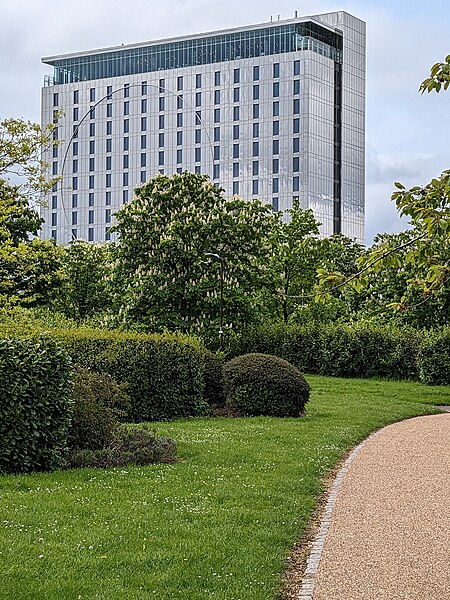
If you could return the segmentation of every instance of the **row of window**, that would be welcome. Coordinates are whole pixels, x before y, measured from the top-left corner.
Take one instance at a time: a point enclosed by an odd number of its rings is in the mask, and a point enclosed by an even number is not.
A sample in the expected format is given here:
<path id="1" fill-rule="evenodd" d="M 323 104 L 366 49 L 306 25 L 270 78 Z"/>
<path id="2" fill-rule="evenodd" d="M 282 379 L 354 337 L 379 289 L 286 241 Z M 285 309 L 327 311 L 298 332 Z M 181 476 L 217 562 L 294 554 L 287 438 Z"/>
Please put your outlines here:
<path id="1" fill-rule="evenodd" d="M 124 97 L 130 97 L 130 87 L 141 87 L 141 95 L 148 95 L 148 88 L 157 88 L 160 94 L 167 91 L 165 79 L 161 78 L 158 85 L 154 84 L 150 84 L 146 81 L 130 86 L 127 82 L 121 90 L 123 89 Z M 272 78 L 277 80 L 280 76 L 280 64 L 275 62 L 272 66 Z M 233 72 L 233 83 L 238 85 L 241 81 L 241 68 L 235 68 Z M 176 92 L 181 92 L 184 88 L 184 76 L 177 76 Z M 293 63 L 293 76 L 300 76 L 300 61 L 296 59 Z M 97 99 L 97 92 L 96 88 L 89 88 L 89 101 L 94 103 Z M 256 65 L 253 68 L 253 81 L 260 81 L 260 66 Z M 200 73 L 195 75 L 195 86 L 197 90 L 202 87 L 202 83 L 203 75 Z M 221 86 L 221 71 L 214 71 L 214 86 Z M 78 105 L 80 99 L 79 90 L 73 90 L 73 103 Z M 113 86 L 107 86 L 106 98 L 109 98 L 119 90 L 113 91 Z M 59 106 L 59 92 L 53 93 L 53 106 Z M 100 102 L 103 98 L 98 99 Z"/>

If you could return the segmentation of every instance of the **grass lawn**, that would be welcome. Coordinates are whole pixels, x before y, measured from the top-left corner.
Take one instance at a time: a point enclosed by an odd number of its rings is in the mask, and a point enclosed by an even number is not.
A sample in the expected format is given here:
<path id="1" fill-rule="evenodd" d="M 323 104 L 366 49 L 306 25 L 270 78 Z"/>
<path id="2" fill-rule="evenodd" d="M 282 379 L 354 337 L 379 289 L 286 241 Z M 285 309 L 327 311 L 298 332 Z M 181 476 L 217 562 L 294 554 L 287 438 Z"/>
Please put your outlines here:
<path id="1" fill-rule="evenodd" d="M 306 417 L 299 419 L 252 418 L 248 419 L 195 419 L 155 425 L 158 432 L 176 439 L 181 460 L 178 464 L 103 470 L 86 469 L 69 472 L 0 477 L 0 598 L 7 600 L 75 600 L 79 599 L 128 600 L 140 599 L 219 600 L 268 600 L 278 598 L 280 579 L 290 548 L 302 536 L 321 490 L 320 477 L 341 458 L 346 451 L 382 425 L 408 417 L 434 412 L 431 404 L 450 404 L 450 387 L 432 388 L 417 384 L 369 380 L 350 380 L 308 376 L 313 392 Z"/>

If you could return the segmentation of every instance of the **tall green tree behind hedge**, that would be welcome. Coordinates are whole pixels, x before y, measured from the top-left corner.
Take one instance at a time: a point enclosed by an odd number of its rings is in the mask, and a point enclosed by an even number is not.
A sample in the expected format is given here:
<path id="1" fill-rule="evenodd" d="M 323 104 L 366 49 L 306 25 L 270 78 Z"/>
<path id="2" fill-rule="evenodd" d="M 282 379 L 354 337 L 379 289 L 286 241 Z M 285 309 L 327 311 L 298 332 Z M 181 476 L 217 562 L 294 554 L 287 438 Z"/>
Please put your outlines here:
<path id="1" fill-rule="evenodd" d="M 116 247 L 113 274 L 114 312 L 118 317 L 117 322 L 126 326 L 138 324 L 145 329 L 156 331 L 166 328 L 188 332 L 203 332 L 219 328 L 220 298 L 220 261 L 208 261 L 206 253 L 217 253 L 223 261 L 223 304 L 224 324 L 237 325 L 250 322 L 257 317 L 256 297 L 259 290 L 266 285 L 269 272 L 270 245 L 268 240 L 274 221 L 270 207 L 256 200 L 245 201 L 235 196 L 229 200 L 224 197 L 223 190 L 216 188 L 207 176 L 186 172 L 169 176 L 159 175 L 137 190 L 135 199 L 116 214 L 117 224 L 113 229 L 119 233 L 120 240 Z"/>

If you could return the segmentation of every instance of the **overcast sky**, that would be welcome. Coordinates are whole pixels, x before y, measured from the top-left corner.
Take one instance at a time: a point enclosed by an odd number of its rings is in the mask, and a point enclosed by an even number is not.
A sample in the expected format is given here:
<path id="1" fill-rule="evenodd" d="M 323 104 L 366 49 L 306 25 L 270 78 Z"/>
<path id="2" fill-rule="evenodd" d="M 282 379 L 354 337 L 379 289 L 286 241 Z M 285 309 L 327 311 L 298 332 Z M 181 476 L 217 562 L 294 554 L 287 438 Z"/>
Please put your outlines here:
<path id="1" fill-rule="evenodd" d="M 419 84 L 428 74 L 430 66 L 450 53 L 450 3 L 446 0 L 430 0 L 423 2 L 412 0 L 295 1 L 283 0 L 126 0 L 1 0 L 0 39 L 0 118 L 17 117 L 40 121 L 40 91 L 44 74 L 51 73 L 51 67 L 41 64 L 41 57 L 250 24 L 269 21 L 271 17 L 292 18 L 296 9 L 301 16 L 342 9 L 367 22 L 366 242 L 370 243 L 375 233 L 398 231 L 406 227 L 397 217 L 394 205 L 390 200 L 394 181 L 400 181 L 408 186 L 424 184 L 450 166 L 450 92 L 423 96 L 418 93 Z"/>

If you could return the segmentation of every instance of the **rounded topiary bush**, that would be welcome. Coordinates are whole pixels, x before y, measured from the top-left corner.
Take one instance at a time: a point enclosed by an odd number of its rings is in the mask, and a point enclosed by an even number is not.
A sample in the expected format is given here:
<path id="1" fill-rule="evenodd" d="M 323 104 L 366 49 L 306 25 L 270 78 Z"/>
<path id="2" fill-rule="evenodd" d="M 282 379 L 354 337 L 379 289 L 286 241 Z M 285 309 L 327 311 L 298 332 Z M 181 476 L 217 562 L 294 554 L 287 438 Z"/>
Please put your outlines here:
<path id="1" fill-rule="evenodd" d="M 285 360 L 275 356 L 263 354 L 246 354 L 232 359 L 224 365 L 224 386 L 226 406 L 242 415 L 248 415 L 252 416 L 261 415 L 281 417 L 298 417 L 303 413 L 304 407 L 309 398 L 310 387 L 301 372 L 291 364 Z"/>

